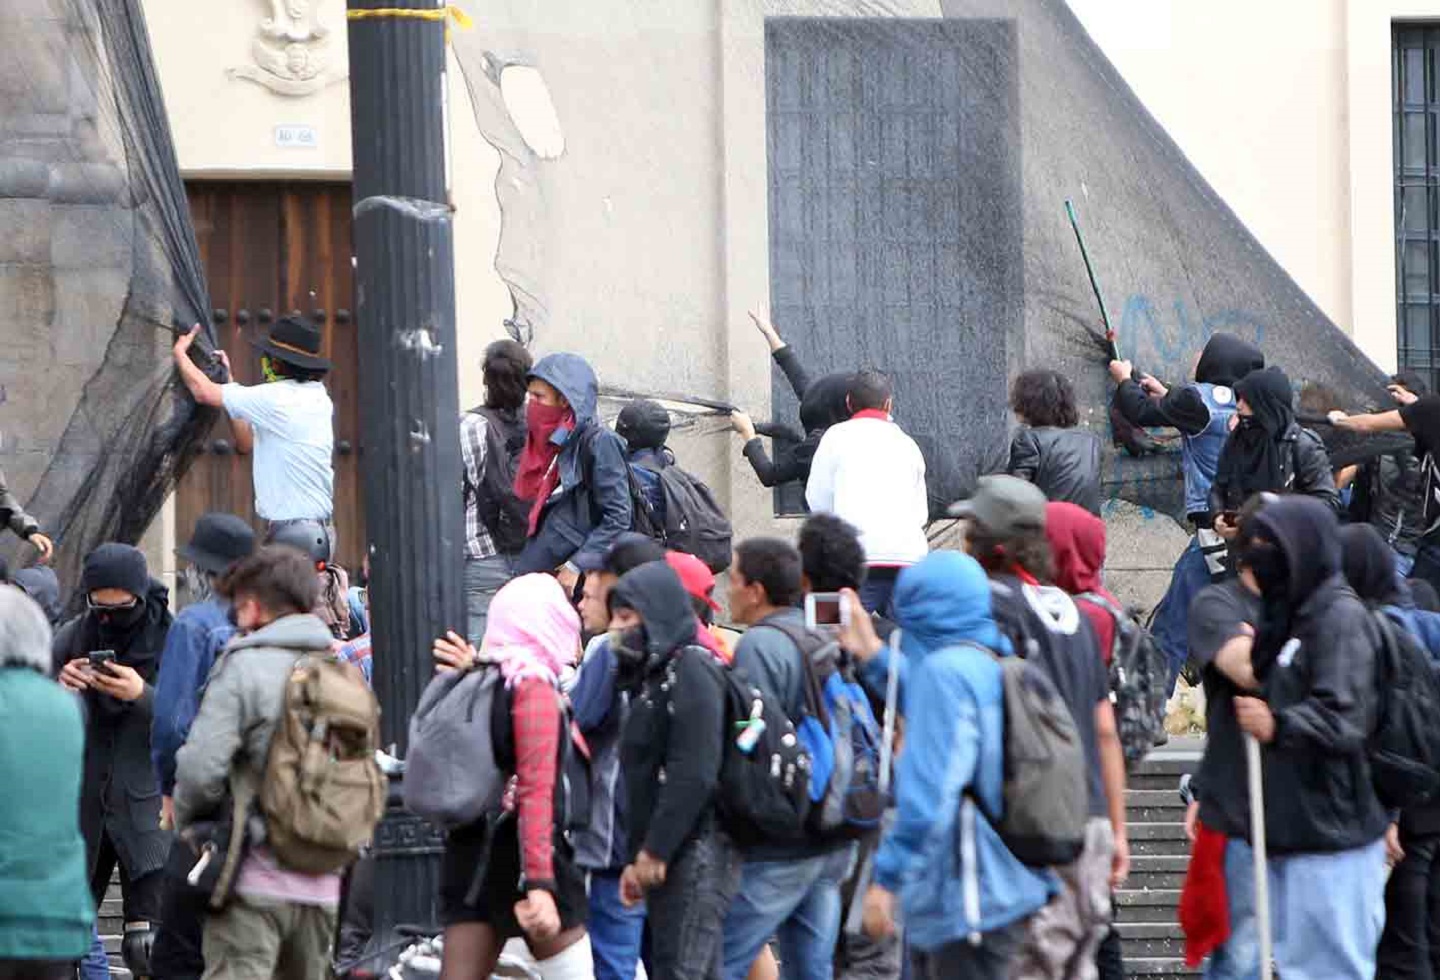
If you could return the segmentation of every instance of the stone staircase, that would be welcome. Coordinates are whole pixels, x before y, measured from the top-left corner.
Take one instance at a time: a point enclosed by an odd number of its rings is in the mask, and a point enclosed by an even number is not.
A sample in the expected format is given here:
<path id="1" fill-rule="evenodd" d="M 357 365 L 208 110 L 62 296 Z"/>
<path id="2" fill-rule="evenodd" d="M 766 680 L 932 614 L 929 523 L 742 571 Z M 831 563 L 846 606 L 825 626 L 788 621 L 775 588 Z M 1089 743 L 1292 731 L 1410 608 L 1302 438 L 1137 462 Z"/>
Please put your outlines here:
<path id="1" fill-rule="evenodd" d="M 128 980 L 130 973 L 126 968 L 120 954 L 120 949 L 124 923 L 118 874 L 113 880 L 98 912 L 97 923 L 100 935 L 108 956 L 113 980 Z"/>
<path id="2" fill-rule="evenodd" d="M 1155 751 L 1129 774 L 1127 806 L 1132 863 L 1131 874 L 1125 888 L 1116 895 L 1116 921 L 1123 940 L 1126 976 L 1156 980 L 1200 975 L 1198 969 L 1187 969 L 1184 962 L 1184 939 L 1178 924 L 1177 909 L 1189 854 L 1183 826 L 1184 810 L 1177 789 L 1180 776 L 1197 768 L 1204 739 L 1172 738 L 1170 744 Z"/>

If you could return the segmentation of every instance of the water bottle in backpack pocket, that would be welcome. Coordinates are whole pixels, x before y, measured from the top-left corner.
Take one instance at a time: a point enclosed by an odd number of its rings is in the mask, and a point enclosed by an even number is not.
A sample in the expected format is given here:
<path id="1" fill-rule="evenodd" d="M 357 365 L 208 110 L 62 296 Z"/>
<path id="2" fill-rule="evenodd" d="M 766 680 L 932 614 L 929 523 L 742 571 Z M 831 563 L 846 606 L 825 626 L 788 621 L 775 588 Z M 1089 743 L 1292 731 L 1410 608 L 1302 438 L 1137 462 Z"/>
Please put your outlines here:
<path id="1" fill-rule="evenodd" d="M 730 836 L 740 845 L 804 840 L 806 817 L 810 809 L 811 759 L 800 742 L 793 724 L 783 711 L 737 668 L 715 668 L 722 673 L 726 728 L 717 798 L 721 820 Z"/>

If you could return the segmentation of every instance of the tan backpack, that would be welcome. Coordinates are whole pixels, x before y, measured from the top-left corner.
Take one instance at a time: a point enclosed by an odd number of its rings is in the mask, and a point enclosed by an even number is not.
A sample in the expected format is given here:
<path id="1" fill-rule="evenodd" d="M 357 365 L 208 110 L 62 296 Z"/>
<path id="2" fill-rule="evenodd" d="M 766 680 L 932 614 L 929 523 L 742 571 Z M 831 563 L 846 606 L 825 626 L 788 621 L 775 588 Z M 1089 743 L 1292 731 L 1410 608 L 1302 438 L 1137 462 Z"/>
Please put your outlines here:
<path id="1" fill-rule="evenodd" d="M 351 863 L 370 839 L 386 805 L 387 781 L 375 760 L 381 709 L 357 666 L 332 657 L 309 655 L 299 658 L 286 682 L 282 710 L 270 745 L 259 803 L 266 822 L 267 844 L 284 867 L 306 874 L 334 873 Z"/>

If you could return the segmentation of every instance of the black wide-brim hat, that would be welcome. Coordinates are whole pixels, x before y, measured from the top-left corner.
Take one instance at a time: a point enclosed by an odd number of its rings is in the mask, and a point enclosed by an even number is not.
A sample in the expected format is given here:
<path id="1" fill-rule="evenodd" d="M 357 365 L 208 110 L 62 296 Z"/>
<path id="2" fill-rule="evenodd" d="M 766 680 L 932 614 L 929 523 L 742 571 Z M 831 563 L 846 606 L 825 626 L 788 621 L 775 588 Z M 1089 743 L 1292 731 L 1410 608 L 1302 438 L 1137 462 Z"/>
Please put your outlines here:
<path id="1" fill-rule="evenodd" d="M 329 360 L 321 356 L 322 338 L 320 329 L 308 317 L 291 315 L 281 318 L 272 327 L 267 337 L 251 341 L 252 345 L 264 353 L 304 370 L 329 371 L 332 365 Z"/>
<path id="2" fill-rule="evenodd" d="M 202 571 L 219 575 L 226 571 L 235 563 L 251 555 L 255 549 L 256 539 L 254 531 L 248 522 L 233 514 L 212 512 L 203 515 L 198 519 L 190 542 L 177 549 L 177 554 L 183 559 L 189 561 Z"/>

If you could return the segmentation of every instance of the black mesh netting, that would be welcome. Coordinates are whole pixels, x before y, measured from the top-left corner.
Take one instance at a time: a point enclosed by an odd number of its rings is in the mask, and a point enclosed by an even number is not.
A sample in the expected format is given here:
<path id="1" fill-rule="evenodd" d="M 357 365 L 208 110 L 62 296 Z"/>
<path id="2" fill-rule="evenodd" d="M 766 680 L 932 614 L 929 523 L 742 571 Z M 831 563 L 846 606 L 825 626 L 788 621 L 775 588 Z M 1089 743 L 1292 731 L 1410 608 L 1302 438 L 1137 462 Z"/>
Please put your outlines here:
<path id="1" fill-rule="evenodd" d="M 84 554 L 104 540 L 137 541 L 159 510 L 208 420 L 179 386 L 168 355 L 176 324 L 204 323 L 206 336 L 197 346 L 212 350 L 205 285 L 139 0 L 5 0 L 0 3 L 0 315 L 4 321 L 5 358 L 0 358 L 0 463 L 18 497 L 58 541 L 61 579 L 72 585 Z M 0 546 L 12 550 L 17 543 L 8 534 Z"/>
<path id="2" fill-rule="evenodd" d="M 1018 82 L 1019 141 L 1023 211 L 1023 290 L 1018 337 L 1010 352 L 1010 367 L 1050 366 L 1072 377 L 1093 427 L 1109 435 L 1104 406 L 1109 393 L 1097 310 L 1062 202 L 1074 199 L 1124 355 L 1163 380 L 1187 378 L 1194 358 L 1209 334 L 1223 329 L 1257 341 L 1298 386 L 1315 380 L 1329 384 L 1350 411 L 1387 404 L 1381 373 L 1290 278 L 1204 180 L 1119 75 L 1062 0 L 940 0 L 946 17 L 1011 19 L 1015 26 L 1011 58 L 995 71 L 993 47 L 977 49 L 978 59 L 962 68 L 968 85 L 983 85 L 1012 71 Z M 1111 453 L 1105 473 L 1112 494 L 1176 515 L 1181 512 L 1177 446 L 1172 454 L 1139 459 Z M 989 244 L 973 240 L 968 247 L 985 250 Z"/>

